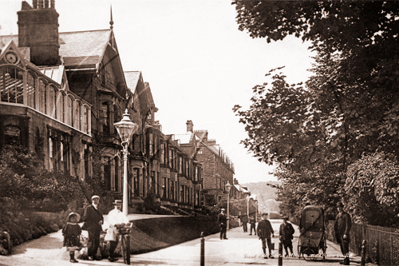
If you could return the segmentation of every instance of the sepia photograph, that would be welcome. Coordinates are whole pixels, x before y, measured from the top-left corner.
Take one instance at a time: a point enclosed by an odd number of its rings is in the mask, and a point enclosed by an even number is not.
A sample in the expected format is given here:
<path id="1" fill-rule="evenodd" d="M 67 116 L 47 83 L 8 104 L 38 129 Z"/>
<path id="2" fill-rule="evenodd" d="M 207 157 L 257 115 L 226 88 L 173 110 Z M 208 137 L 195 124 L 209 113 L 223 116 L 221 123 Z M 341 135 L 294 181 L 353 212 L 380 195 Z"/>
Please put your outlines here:
<path id="1" fill-rule="evenodd" d="M 41 265 L 182 265 L 186 266 L 253 265 L 399 265 L 399 87 L 399 2 L 373 0 L 105 0 L 0 0 L 0 266 Z"/>

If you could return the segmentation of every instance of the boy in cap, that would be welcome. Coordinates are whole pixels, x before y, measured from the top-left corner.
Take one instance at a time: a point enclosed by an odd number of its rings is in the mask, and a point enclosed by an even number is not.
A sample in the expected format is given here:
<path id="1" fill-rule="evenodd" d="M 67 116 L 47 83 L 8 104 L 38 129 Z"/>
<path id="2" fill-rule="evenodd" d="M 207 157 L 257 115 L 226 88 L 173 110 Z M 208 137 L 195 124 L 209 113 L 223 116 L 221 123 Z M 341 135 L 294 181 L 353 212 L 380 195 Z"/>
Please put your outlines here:
<path id="1" fill-rule="evenodd" d="M 288 249 L 290 250 L 292 258 L 294 256 L 292 243 L 293 235 L 295 231 L 291 223 L 288 222 L 288 217 L 284 216 L 286 217 L 283 217 L 283 222 L 280 226 L 279 230 L 280 240 L 284 246 L 285 252 L 285 257 L 288 257 L 289 253 L 288 254 Z"/>
<path id="2" fill-rule="evenodd" d="M 100 213 L 99 206 L 100 197 L 97 195 L 93 195 L 91 199 L 92 199 L 92 204 L 86 207 L 83 215 L 82 219 L 85 223 L 83 228 L 86 228 L 88 232 L 88 260 L 94 260 L 100 243 L 100 234 L 102 230 L 102 225 L 104 220 L 102 214 Z"/>
<path id="3" fill-rule="evenodd" d="M 107 231 L 107 233 L 104 240 L 109 242 L 109 256 L 108 261 L 113 262 L 117 260 L 114 256 L 114 252 L 117 246 L 119 238 L 119 232 L 117 226 L 122 225 L 129 223 L 129 221 L 127 217 L 121 211 L 122 205 L 122 201 L 120 200 L 115 200 L 113 204 L 114 204 L 114 209 L 109 212 L 108 217 L 108 221 L 109 225 Z"/>
<path id="4" fill-rule="evenodd" d="M 272 255 L 271 243 L 271 239 L 270 234 L 273 238 L 274 236 L 274 231 L 269 220 L 267 219 L 268 215 L 268 213 L 263 213 L 262 215 L 262 219 L 258 224 L 257 232 L 259 238 L 262 242 L 262 249 L 264 254 L 264 258 L 267 259 L 266 250 L 266 241 L 269 251 L 269 258 L 274 258 Z"/>

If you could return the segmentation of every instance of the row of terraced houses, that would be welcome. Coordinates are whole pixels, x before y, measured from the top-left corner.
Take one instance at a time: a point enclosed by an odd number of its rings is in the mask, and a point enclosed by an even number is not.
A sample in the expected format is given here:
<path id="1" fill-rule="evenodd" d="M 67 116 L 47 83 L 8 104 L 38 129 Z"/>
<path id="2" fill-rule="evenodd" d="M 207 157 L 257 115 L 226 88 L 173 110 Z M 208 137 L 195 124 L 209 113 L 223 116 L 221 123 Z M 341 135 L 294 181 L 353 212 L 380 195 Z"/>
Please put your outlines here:
<path id="1" fill-rule="evenodd" d="M 120 60 L 111 18 L 110 29 L 59 33 L 58 28 L 58 14 L 55 8 L 55 1 L 33 0 L 32 6 L 23 0 L 21 11 L 17 12 L 18 18 L 18 35 L 0 36 L 0 149 L 6 145 L 21 145 L 34 152 L 43 154 L 46 170 L 67 172 L 84 180 L 93 174 L 93 154 L 96 147 L 101 147 L 101 178 L 106 189 L 112 192 L 115 198 L 122 198 L 123 162 L 119 156 L 122 146 L 114 124 L 122 119 L 123 113 L 127 110 L 131 120 L 140 126 L 130 142 L 128 163 L 129 205 L 142 201 L 149 193 L 155 193 L 160 199 L 162 205 L 174 207 L 191 211 L 207 206 L 213 206 L 226 197 L 226 183 L 235 184 L 229 195 L 233 198 L 241 198 L 245 196 L 234 178 L 234 166 L 215 140 L 208 139 L 208 130 L 194 130 L 193 121 L 187 120 L 187 132 L 183 134 L 163 134 L 160 123 L 155 119 L 157 108 L 154 102 L 149 83 L 144 81 L 141 71 L 124 71 Z"/>

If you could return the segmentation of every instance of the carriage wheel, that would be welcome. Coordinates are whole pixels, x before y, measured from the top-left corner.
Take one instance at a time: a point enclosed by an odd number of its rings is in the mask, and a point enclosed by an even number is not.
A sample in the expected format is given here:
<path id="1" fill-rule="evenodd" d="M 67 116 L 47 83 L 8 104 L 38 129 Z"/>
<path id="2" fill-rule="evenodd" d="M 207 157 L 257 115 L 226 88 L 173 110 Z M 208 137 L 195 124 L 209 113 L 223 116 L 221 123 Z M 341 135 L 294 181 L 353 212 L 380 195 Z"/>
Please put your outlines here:
<path id="1" fill-rule="evenodd" d="M 309 250 L 309 247 L 305 247 L 307 248 L 304 248 L 302 255 L 303 258 L 308 261 L 310 260 L 314 260 L 315 258 L 316 257 L 312 256 L 312 252 L 308 252 L 312 250 Z"/>

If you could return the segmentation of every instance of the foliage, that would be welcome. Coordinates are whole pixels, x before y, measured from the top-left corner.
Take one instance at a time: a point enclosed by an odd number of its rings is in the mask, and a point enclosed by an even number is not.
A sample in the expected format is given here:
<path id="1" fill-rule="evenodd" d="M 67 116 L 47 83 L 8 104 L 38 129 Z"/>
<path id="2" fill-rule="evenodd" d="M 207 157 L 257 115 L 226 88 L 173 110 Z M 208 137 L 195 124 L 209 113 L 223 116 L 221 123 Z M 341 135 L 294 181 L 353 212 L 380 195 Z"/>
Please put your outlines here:
<path id="1" fill-rule="evenodd" d="M 398 216 L 399 212 L 399 165 L 396 159 L 391 155 L 381 152 L 376 152 L 369 155 L 365 155 L 360 159 L 348 167 L 345 189 L 345 193 L 351 197 L 348 197 L 348 208 L 355 218 L 376 225 L 399 225 L 399 220 Z"/>
<path id="2" fill-rule="evenodd" d="M 51 172 L 46 171 L 43 166 L 42 160 L 32 153 L 27 152 L 27 150 L 20 147 L 7 146 L 0 152 L 0 181 L 2 185 L 0 188 L 1 197 L 7 197 L 11 198 L 18 203 L 19 208 L 23 209 L 45 211 L 53 211 L 57 212 L 62 210 L 71 209 L 77 211 L 82 207 L 85 200 L 85 191 L 90 190 L 88 185 L 74 177 L 69 175 L 69 173 L 55 171 Z"/>
<path id="3" fill-rule="evenodd" d="M 316 45 L 324 45 L 330 47 L 328 52 L 339 51 L 349 51 L 360 46 L 362 47 L 386 40 L 390 40 L 397 41 L 398 22 L 396 19 L 399 10 L 397 4 L 393 1 L 279 1 L 257 0 L 250 1 L 243 0 L 236 0 L 232 3 L 236 6 L 237 15 L 236 19 L 240 30 L 247 30 L 252 38 L 266 38 L 267 42 L 282 40 L 288 35 L 294 35 L 303 39 L 312 41 Z"/>
<path id="4" fill-rule="evenodd" d="M 18 245 L 24 242 L 32 239 L 37 238 L 50 232 L 54 232 L 58 230 L 62 227 L 64 223 L 64 219 L 56 218 L 43 219 L 40 216 L 34 215 L 29 212 L 20 210 L 21 207 L 18 202 L 10 198 L 4 197 L 0 197 L 0 228 L 1 232 L 5 230 L 9 232 L 13 246 Z"/>
<path id="5" fill-rule="evenodd" d="M 328 212 L 333 210 L 335 203 L 343 197 L 349 183 L 344 184 L 350 167 L 356 167 L 362 155 L 372 154 L 378 150 L 397 157 L 399 152 L 399 139 L 393 137 L 398 134 L 399 125 L 398 48 L 398 3 L 390 1 L 300 1 L 296 2 L 256 1 L 237 0 L 233 2 L 237 11 L 237 21 L 240 30 L 247 30 L 253 38 L 266 38 L 267 42 L 281 40 L 289 34 L 311 41 L 313 50 L 317 53 L 312 71 L 314 75 L 307 81 L 304 89 L 301 84 L 293 85 L 286 84 L 283 74 L 274 74 L 270 88 L 265 84 L 255 86 L 251 105 L 248 111 L 241 111 L 239 106 L 235 106 L 234 110 L 248 133 L 248 138 L 243 141 L 243 145 L 261 161 L 269 164 L 276 163 L 279 167 L 274 174 L 283 182 L 280 192 L 279 199 L 283 201 L 282 208 L 283 212 L 298 213 L 304 200 L 324 206 Z M 396 184 L 383 176 L 390 176 L 388 168 L 380 168 L 379 186 L 386 187 L 389 183 L 395 187 L 389 193 L 395 195 Z M 375 207 L 388 203 L 375 199 Z M 362 218 L 369 221 L 366 212 L 361 212 Z M 374 181 L 370 188 L 378 189 Z M 271 76 L 275 69 L 266 75 Z M 387 224 L 395 221 L 385 220 Z M 350 200 L 348 196 L 346 200 L 351 204 Z M 393 158 L 391 163 L 397 162 Z M 356 204 L 361 200 L 355 200 Z"/>

